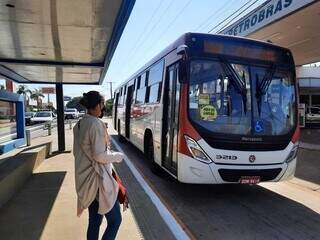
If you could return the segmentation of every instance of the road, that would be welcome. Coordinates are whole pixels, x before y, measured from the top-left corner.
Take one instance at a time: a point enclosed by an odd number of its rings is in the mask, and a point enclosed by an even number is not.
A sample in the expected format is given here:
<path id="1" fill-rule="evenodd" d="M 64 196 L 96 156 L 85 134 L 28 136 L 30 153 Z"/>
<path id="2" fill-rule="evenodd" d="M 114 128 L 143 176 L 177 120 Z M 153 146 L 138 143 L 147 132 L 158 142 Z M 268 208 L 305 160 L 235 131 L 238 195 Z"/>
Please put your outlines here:
<path id="1" fill-rule="evenodd" d="M 163 172 L 158 176 L 151 173 L 148 167 L 147 161 L 139 150 L 129 143 L 119 143 L 113 129 L 109 129 L 113 139 L 120 145 L 124 152 L 158 196 L 181 225 L 188 231 L 191 238 L 198 239 L 289 239 L 295 239 L 299 240 L 304 239 L 320 239 L 320 187 L 316 184 L 310 186 L 316 186 L 313 190 L 308 184 L 299 184 L 300 179 L 294 179 L 293 181 L 277 183 L 267 183 L 259 185 L 199 185 L 183 184 L 178 182 L 167 174 Z M 299 161 L 303 161 L 303 155 L 300 154 Z M 307 181 L 301 180 L 304 183 Z"/>
<path id="2" fill-rule="evenodd" d="M 17 130 L 16 131 L 16 126 L 14 123 L 12 127 L 7 126 L 5 127 L 0 127 L 0 138 L 3 137 L 4 137 L 10 134 L 15 134 Z M 45 123 L 37 123 L 39 124 L 35 124 L 27 126 L 26 125 L 26 130 L 34 128 L 41 126 L 45 125 L 43 124 Z M 78 121 L 78 119 L 71 119 L 72 122 Z M 53 123 L 53 124 L 55 128 L 56 122 L 56 121 L 51 122 Z M 65 120 L 65 124 L 68 124 L 68 120 Z"/>

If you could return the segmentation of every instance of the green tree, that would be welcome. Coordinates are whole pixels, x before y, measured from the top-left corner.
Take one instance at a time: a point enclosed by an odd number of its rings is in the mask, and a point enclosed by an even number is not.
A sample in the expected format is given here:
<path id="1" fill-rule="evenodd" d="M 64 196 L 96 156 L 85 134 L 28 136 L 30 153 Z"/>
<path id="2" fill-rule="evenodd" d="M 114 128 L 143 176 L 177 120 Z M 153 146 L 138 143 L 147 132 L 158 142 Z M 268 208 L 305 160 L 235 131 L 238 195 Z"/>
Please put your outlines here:
<path id="1" fill-rule="evenodd" d="M 40 109 L 40 99 L 45 97 L 39 89 L 34 89 L 36 90 L 32 91 L 30 98 L 36 100 L 37 104 L 37 108 Z"/>
<path id="2" fill-rule="evenodd" d="M 31 90 L 29 90 L 27 86 L 23 85 L 19 85 L 19 87 L 17 91 L 17 93 L 24 96 L 25 106 L 28 107 L 29 105 L 29 101 L 30 97 L 27 95 L 31 95 L 32 94 Z"/>
<path id="3" fill-rule="evenodd" d="M 5 90 L 5 89 L 4 85 L 0 85 L 0 90 Z"/>
<path id="4" fill-rule="evenodd" d="M 105 104 L 106 108 L 106 114 L 107 116 L 111 116 L 112 114 L 113 106 L 113 102 L 114 100 L 112 99 L 108 99 L 110 100 L 107 100 Z"/>
<path id="5" fill-rule="evenodd" d="M 67 108 L 75 108 L 79 111 L 84 111 L 87 109 L 79 103 L 79 102 L 82 97 L 78 96 L 79 97 L 75 97 L 70 100 L 66 105 Z"/>

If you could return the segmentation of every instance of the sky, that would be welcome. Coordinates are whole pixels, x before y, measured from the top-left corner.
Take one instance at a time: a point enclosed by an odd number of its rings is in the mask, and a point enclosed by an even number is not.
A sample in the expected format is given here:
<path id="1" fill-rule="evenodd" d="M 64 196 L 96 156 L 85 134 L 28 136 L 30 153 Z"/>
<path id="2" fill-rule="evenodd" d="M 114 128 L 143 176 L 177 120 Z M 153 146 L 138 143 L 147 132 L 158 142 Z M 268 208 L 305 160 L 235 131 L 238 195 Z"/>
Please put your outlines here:
<path id="1" fill-rule="evenodd" d="M 110 98 L 110 94 L 109 81 L 113 82 L 113 90 L 118 85 L 127 79 L 152 58 L 181 35 L 187 32 L 199 32 L 206 33 L 237 10 L 246 3 L 249 2 L 247 6 L 254 4 L 246 11 L 240 17 L 262 4 L 266 0 L 167 0 L 136 0 L 136 2 L 113 57 L 105 79 L 102 85 L 64 85 L 64 95 L 72 97 L 80 96 L 85 92 L 92 90 L 96 90 L 102 93 L 106 99 Z M 31 89 L 37 88 L 48 85 L 31 84 L 33 85 L 26 85 Z M 211 32 L 214 33 L 224 25 L 220 25 Z M 50 100 L 55 102 L 55 96 L 51 96 Z"/>

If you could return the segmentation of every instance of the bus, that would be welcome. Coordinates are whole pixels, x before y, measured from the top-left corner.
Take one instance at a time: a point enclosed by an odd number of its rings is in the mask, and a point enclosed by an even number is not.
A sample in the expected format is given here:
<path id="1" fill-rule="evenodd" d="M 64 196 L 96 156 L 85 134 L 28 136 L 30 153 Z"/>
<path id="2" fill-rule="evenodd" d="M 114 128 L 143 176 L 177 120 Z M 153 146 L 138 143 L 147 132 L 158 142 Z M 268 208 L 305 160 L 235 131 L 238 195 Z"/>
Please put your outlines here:
<path id="1" fill-rule="evenodd" d="M 114 94 L 113 123 L 121 142 L 126 140 L 130 142 L 145 154 L 153 173 L 163 169 L 179 181 L 184 183 L 203 184 L 211 184 L 232 183 L 255 184 L 266 181 L 279 181 L 292 178 L 295 172 L 300 132 L 298 122 L 298 96 L 295 73 L 295 65 L 290 50 L 265 42 L 231 36 L 194 33 L 186 33 L 160 53 L 117 88 Z"/>

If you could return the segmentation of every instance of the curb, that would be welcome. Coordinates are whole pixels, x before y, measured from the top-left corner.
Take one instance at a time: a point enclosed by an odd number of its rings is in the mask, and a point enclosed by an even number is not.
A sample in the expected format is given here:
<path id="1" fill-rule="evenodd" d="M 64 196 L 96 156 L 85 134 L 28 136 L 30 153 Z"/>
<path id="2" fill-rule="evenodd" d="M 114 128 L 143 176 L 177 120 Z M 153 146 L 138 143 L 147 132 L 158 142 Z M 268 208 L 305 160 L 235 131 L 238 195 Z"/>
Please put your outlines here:
<path id="1" fill-rule="evenodd" d="M 300 148 L 308 150 L 313 150 L 320 151 L 320 145 L 318 144 L 314 144 L 302 142 L 300 142 L 299 147 Z"/>

